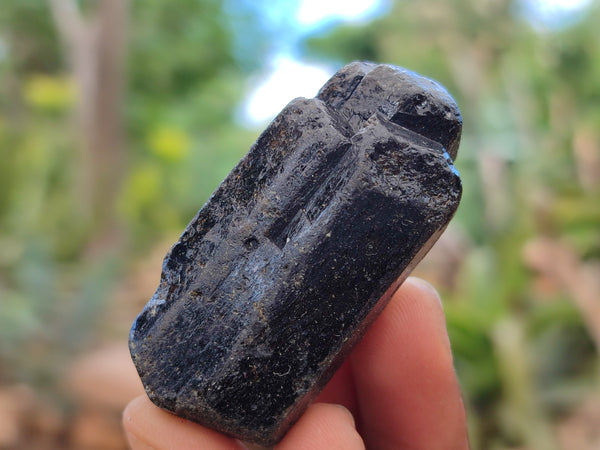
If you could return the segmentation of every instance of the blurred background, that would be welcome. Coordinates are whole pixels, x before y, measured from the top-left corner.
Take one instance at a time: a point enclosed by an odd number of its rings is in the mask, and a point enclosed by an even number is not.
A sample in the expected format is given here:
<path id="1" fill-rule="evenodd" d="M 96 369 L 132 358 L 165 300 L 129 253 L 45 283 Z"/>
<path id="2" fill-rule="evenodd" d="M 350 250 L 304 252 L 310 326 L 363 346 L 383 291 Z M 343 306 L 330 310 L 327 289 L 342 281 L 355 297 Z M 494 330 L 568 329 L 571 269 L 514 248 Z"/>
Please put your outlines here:
<path id="1" fill-rule="evenodd" d="M 356 59 L 398 64 L 440 81 L 456 99 L 465 118 L 462 144 L 456 163 L 464 182 L 464 197 L 454 222 L 416 272 L 436 285 L 442 293 L 455 360 L 469 416 L 470 437 L 474 449 L 600 449 L 600 73 L 600 4 L 593 1 L 526 0 L 332 1 L 173 0 L 168 2 L 129 0 L 3 0 L 0 9 L 0 449 L 125 449 L 120 427 L 121 409 L 142 389 L 128 355 L 127 338 L 130 325 L 158 284 L 162 257 L 207 198 L 281 107 L 295 96 L 314 96 L 319 86 L 342 65 Z"/>

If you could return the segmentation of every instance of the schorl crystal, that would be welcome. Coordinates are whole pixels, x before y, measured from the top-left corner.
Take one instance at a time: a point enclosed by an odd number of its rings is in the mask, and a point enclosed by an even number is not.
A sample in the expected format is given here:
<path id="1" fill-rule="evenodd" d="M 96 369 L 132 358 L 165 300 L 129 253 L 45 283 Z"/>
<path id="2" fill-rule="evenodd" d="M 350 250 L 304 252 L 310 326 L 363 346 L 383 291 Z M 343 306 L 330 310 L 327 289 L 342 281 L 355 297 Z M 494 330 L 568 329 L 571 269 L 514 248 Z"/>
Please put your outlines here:
<path id="1" fill-rule="evenodd" d="M 344 67 L 327 82 L 315 99 L 294 99 L 271 123 L 194 218 L 165 258 L 159 287 L 133 325 L 130 335 L 130 351 L 147 393 L 156 405 L 173 413 L 248 442 L 271 446 L 280 440 L 324 386 L 409 273 L 439 237 L 457 209 L 461 194 L 461 183 L 452 161 L 458 149 L 462 120 L 455 102 L 440 84 L 396 66 L 356 62 Z"/>

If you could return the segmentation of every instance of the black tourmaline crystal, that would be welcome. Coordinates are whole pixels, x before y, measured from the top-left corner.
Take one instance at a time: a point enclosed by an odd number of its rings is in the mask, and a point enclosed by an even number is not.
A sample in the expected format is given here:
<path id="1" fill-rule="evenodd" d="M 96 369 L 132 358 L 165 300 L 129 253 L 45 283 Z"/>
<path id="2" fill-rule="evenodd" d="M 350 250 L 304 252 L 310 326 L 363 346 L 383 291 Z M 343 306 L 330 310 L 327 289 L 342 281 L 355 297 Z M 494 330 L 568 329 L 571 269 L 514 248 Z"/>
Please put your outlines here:
<path id="1" fill-rule="evenodd" d="M 338 368 L 395 291 L 444 230 L 458 206 L 462 185 L 453 164 L 460 138 L 461 116 L 453 99 L 438 83 L 395 66 L 353 62 L 333 76 L 314 99 L 296 99 L 284 108 L 193 219 L 165 259 L 159 288 L 133 325 L 130 336 L 130 352 L 150 399 L 163 409 L 246 441 L 270 446 L 280 440 Z"/>

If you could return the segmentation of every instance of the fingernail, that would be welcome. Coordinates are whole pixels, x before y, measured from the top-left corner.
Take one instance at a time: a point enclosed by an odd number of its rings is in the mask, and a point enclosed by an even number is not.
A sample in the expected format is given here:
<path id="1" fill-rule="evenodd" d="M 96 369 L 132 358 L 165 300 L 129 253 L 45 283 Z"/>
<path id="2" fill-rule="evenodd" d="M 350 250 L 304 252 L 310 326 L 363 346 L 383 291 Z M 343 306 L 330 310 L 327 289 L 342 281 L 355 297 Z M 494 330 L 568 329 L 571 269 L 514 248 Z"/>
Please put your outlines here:
<path id="1" fill-rule="evenodd" d="M 340 404 L 335 404 L 333 405 L 344 411 L 350 418 L 352 422 L 353 427 L 355 428 L 356 426 L 355 420 L 353 415 L 348 408 Z"/>
<path id="2" fill-rule="evenodd" d="M 436 298 L 443 310 L 443 304 L 440 296 L 436 288 L 431 284 L 427 281 L 417 277 L 411 276 L 407 279 L 412 283 L 419 286 L 421 289 L 429 291 Z"/>

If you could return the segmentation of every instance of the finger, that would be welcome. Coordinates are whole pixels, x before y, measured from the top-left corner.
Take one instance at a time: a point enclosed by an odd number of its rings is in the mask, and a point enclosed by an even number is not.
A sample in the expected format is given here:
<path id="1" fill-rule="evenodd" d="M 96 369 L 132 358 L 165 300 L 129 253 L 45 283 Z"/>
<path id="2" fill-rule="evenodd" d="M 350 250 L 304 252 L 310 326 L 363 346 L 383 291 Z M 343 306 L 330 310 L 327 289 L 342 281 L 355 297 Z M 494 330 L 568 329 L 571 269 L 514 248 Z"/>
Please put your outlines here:
<path id="1" fill-rule="evenodd" d="M 355 392 L 355 388 L 351 363 L 348 358 L 334 375 L 317 398 L 316 402 L 340 404 L 347 408 L 355 417 L 358 409 Z"/>
<path id="2" fill-rule="evenodd" d="M 315 403 L 309 407 L 305 413 L 286 435 L 282 441 L 275 448 L 279 450 L 364 450 L 365 446 L 355 427 L 355 423 L 351 414 L 345 407 L 333 404 Z"/>
<path id="3" fill-rule="evenodd" d="M 455 375 L 442 306 L 437 292 L 424 281 L 410 277 L 395 294 L 389 304 L 353 352 L 351 359 L 360 413 L 359 429 L 368 447 L 380 449 L 416 448 L 431 449 L 458 449 L 469 448 L 466 433 L 466 420 L 458 383 Z"/>
<path id="4" fill-rule="evenodd" d="M 238 450 L 243 448 L 237 441 L 200 425 L 177 417 L 160 409 L 151 402 L 144 394 L 130 402 L 123 412 L 123 425 L 130 445 L 133 450 L 143 450 L 152 448 L 156 450 L 177 449 L 185 450 L 190 449 L 217 450 Z"/>

